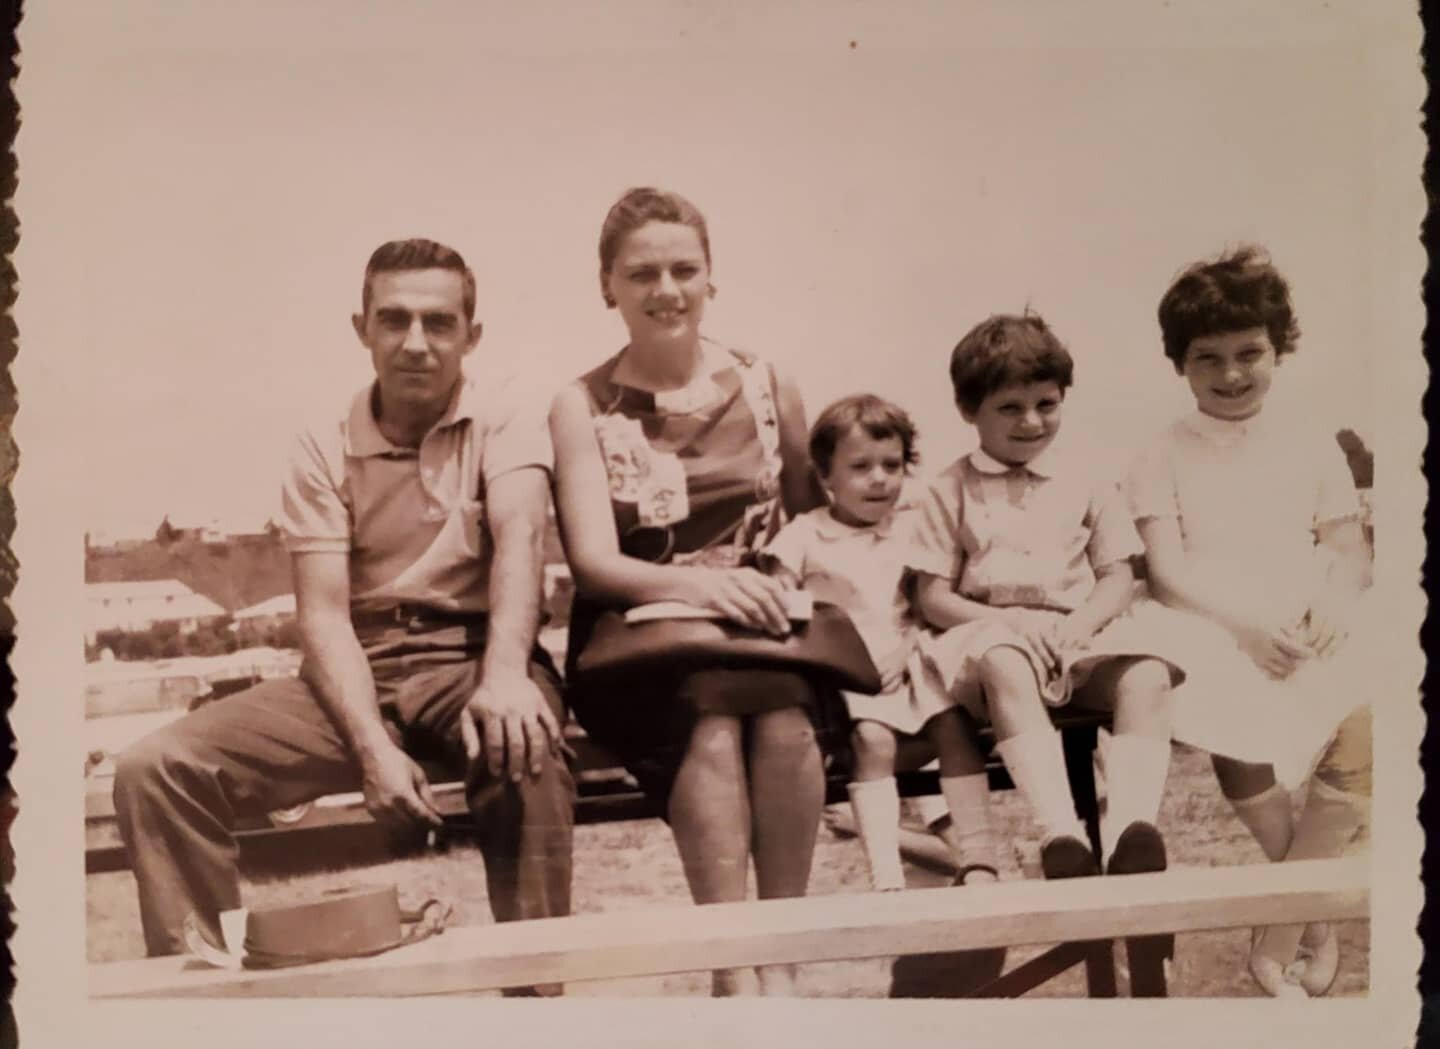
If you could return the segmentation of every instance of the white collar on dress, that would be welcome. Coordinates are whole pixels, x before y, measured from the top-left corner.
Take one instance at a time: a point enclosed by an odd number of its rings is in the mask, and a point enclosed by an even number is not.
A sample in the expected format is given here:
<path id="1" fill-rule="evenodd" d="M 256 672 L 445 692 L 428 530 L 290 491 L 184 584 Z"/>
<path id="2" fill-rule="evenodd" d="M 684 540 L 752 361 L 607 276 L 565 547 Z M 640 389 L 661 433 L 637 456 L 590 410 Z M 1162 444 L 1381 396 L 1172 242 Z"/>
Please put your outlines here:
<path id="1" fill-rule="evenodd" d="M 1055 477 L 1059 470 L 1062 453 L 1056 450 L 1058 438 L 1023 466 L 1013 466 L 1000 461 L 992 456 L 982 448 L 977 448 L 970 456 L 970 463 L 982 473 L 996 476 L 1016 472 L 1029 472 L 1037 477 L 1049 479 Z"/>
<path id="2" fill-rule="evenodd" d="M 814 511 L 814 523 L 816 536 L 825 541 L 840 541 L 858 535 L 872 535 L 882 539 L 887 538 L 892 534 L 896 514 L 894 509 L 875 525 L 859 527 L 850 525 L 837 519 L 827 505 Z"/>
<path id="3" fill-rule="evenodd" d="M 1270 415 L 1263 410 L 1243 420 L 1220 419 L 1197 410 L 1182 418 L 1183 424 L 1195 434 L 1215 445 L 1223 447 L 1233 446 L 1247 438 L 1263 431 L 1268 424 Z"/>

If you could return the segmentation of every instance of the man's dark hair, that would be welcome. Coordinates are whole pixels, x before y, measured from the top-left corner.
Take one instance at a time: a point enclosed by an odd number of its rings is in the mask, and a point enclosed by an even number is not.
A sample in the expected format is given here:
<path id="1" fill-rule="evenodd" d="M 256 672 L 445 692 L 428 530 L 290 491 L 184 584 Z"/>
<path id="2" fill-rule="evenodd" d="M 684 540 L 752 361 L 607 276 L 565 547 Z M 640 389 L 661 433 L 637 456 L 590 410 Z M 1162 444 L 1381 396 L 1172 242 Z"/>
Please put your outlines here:
<path id="1" fill-rule="evenodd" d="M 474 275 L 460 254 L 448 246 L 422 237 L 386 242 L 373 252 L 366 266 L 362 291 L 362 314 L 367 315 L 371 300 L 371 280 L 376 273 L 410 270 L 439 269 L 451 270 L 461 274 L 463 290 L 463 308 L 466 320 L 473 323 L 476 304 L 476 283 Z"/>

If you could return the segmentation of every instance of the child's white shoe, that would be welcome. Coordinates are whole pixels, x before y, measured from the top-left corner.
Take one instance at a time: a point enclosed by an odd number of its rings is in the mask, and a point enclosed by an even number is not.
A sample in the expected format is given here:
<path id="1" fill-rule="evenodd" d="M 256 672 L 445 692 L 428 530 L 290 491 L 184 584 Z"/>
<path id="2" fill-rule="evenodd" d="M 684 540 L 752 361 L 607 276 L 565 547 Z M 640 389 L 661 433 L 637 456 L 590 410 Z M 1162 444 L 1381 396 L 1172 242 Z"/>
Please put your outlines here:
<path id="1" fill-rule="evenodd" d="M 1334 925 L 1330 923 L 1307 923 L 1301 939 L 1300 955 L 1304 963 L 1300 982 L 1310 996 L 1319 997 L 1328 994 L 1338 975 L 1339 955 L 1338 937 Z"/>
<path id="2" fill-rule="evenodd" d="M 1270 997 L 1286 999 L 1308 999 L 1310 995 L 1302 983 L 1305 963 L 1298 959 L 1285 966 L 1277 960 L 1262 953 L 1265 927 L 1252 929 L 1252 942 L 1248 965 L 1251 975 L 1263 991 Z"/>

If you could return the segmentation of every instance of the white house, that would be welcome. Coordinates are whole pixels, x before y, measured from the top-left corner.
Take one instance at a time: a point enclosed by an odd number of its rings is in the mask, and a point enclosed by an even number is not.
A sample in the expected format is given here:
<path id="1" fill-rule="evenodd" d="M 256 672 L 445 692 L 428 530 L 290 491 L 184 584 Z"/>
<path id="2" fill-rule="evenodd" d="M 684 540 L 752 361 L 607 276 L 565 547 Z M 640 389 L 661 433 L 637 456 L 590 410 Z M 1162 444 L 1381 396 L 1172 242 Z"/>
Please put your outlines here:
<path id="1" fill-rule="evenodd" d="M 232 618 L 238 622 L 248 620 L 293 616 L 296 611 L 296 600 L 294 594 L 281 594 L 235 612 Z"/>
<path id="2" fill-rule="evenodd" d="M 94 582 L 86 584 L 87 606 L 86 637 L 91 643 L 99 631 L 118 629 L 130 631 L 144 630 L 159 622 L 177 622 L 182 632 L 192 632 L 204 620 L 226 615 L 225 609 L 215 602 L 197 593 L 177 579 L 152 581 Z"/>
<path id="3" fill-rule="evenodd" d="M 255 627 L 260 628 L 275 626 L 294 618 L 296 611 L 296 597 L 292 594 L 281 594 L 239 610 L 233 614 L 231 630 L 239 630 L 243 624 L 250 624 Z"/>

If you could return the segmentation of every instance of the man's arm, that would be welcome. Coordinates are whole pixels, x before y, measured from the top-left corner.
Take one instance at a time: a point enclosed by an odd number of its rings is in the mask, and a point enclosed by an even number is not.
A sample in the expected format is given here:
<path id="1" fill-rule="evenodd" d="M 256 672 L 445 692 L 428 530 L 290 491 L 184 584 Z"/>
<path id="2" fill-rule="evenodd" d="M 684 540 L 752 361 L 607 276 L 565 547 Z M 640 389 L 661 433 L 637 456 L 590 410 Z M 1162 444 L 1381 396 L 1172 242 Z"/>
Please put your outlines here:
<path id="1" fill-rule="evenodd" d="M 470 701 L 460 724 L 467 757 L 472 763 L 483 756 L 492 777 L 504 773 L 517 781 L 527 770 L 531 776 L 541 775 L 545 750 L 556 756 L 562 744 L 561 728 L 539 688 L 529 678 L 529 665 L 538 627 L 542 579 L 542 542 L 548 496 L 548 477 L 539 467 L 527 467 L 502 473 L 487 485 L 487 523 L 493 545 L 489 584 L 489 623 L 480 686 Z"/>
<path id="2" fill-rule="evenodd" d="M 297 602 L 297 614 L 307 682 L 322 706 L 330 714 L 350 750 L 360 764 L 367 809 L 380 820 L 416 820 L 438 826 L 441 821 L 422 770 L 390 739 L 380 716 L 372 674 L 349 617 L 348 555 L 336 552 L 304 552 L 292 556 Z"/>

